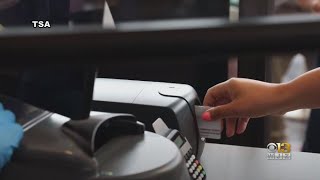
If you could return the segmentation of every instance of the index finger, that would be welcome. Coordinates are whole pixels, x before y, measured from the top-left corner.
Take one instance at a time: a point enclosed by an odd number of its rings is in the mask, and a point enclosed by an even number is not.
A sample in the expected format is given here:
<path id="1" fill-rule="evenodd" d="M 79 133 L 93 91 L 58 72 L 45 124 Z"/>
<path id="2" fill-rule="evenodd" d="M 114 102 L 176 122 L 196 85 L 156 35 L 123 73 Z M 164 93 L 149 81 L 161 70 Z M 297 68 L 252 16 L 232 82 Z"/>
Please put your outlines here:
<path id="1" fill-rule="evenodd" d="M 205 96 L 203 104 L 206 106 L 215 106 L 219 100 L 219 99 L 227 97 L 227 93 L 226 82 L 222 82 L 214 86 L 209 89 L 208 90 Z"/>

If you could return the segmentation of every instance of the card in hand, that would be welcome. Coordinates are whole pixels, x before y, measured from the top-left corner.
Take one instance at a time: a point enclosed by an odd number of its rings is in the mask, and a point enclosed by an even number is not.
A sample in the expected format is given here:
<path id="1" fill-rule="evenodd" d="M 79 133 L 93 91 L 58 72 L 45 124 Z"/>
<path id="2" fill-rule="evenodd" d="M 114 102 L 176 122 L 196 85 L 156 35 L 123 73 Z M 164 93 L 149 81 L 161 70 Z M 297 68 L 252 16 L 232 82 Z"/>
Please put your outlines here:
<path id="1" fill-rule="evenodd" d="M 195 106 L 196 119 L 197 119 L 199 129 L 200 133 L 200 136 L 207 139 L 221 139 L 221 120 L 215 121 L 206 121 L 202 119 L 202 114 L 206 111 L 212 107 L 204 106 Z"/>

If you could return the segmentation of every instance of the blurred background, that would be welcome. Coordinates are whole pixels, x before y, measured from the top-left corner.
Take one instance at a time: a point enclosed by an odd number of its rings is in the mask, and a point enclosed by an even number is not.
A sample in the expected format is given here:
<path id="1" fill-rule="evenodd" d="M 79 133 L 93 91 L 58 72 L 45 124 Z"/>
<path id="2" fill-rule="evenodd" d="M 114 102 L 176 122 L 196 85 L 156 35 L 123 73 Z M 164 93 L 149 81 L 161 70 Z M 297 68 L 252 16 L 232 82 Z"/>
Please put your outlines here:
<path id="1" fill-rule="evenodd" d="M 183 83 L 192 85 L 197 91 L 201 100 L 202 100 L 208 88 L 231 77 L 242 77 L 268 81 L 276 83 L 287 82 L 307 71 L 319 66 L 319 56 L 318 51 L 304 51 L 284 54 L 274 54 L 266 56 L 259 55 L 233 56 L 225 56 L 213 57 L 205 55 L 198 57 L 179 57 L 185 59 L 189 58 L 195 61 L 176 62 L 176 57 L 167 57 L 169 63 L 161 63 L 161 60 L 148 63 L 133 62 L 124 64 L 122 63 L 99 67 L 99 77 L 119 78 L 128 79 L 157 81 Z M 223 18 L 232 21 L 238 21 L 246 17 L 261 16 L 284 15 L 303 13 L 317 14 L 320 10 L 320 1 L 314 0 L 200 0 L 107 0 L 113 18 L 116 25 L 123 22 L 136 21 L 148 21 L 193 18 Z M 264 147 L 271 142 L 290 142 L 294 151 L 305 151 L 319 153 L 320 149 L 316 139 L 320 134 L 317 130 L 320 126 L 320 115 L 319 110 L 304 109 L 287 113 L 283 116 L 273 116 L 250 122 L 247 132 L 242 135 L 231 138 L 224 138 L 214 143 L 232 144 L 255 147 Z M 1 0 L 0 5 L 0 23 L 2 27 L 22 26 L 29 25 L 31 20 L 40 19 L 50 20 L 51 24 L 68 24 L 74 26 L 88 24 L 102 24 L 105 7 L 105 0 Z M 212 58 L 222 60 L 218 62 L 212 62 Z M 243 59 L 251 59 L 254 61 L 243 61 Z M 159 60 L 156 56 L 151 59 Z M 199 57 L 202 61 L 196 61 Z"/>

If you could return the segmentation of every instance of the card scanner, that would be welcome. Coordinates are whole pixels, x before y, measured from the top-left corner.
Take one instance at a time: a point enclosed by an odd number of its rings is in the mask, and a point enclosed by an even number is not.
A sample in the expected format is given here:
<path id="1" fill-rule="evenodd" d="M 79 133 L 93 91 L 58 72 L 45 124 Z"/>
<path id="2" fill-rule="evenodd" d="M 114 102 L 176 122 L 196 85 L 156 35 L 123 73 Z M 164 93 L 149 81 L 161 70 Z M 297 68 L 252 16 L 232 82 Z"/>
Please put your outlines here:
<path id="1" fill-rule="evenodd" d="M 194 105 L 200 105 L 200 102 L 196 92 L 191 86 L 183 84 L 157 82 L 115 79 L 101 78 L 97 78 L 95 82 L 92 106 L 92 110 L 97 111 L 119 113 L 126 113 L 133 114 L 140 121 L 144 123 L 147 131 L 155 132 L 151 124 L 158 118 L 161 118 L 169 128 L 178 130 L 183 136 L 187 138 L 191 145 L 194 153 L 199 159 L 203 151 L 204 143 L 200 137 L 199 131 L 194 109 Z"/>

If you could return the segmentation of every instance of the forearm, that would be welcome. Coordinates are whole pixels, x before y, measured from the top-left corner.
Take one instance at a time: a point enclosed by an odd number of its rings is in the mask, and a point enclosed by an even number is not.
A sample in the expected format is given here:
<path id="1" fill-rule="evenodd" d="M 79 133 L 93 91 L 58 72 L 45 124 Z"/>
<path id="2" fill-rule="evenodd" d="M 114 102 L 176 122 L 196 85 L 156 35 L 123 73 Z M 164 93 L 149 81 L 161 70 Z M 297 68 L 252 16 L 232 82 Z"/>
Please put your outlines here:
<path id="1" fill-rule="evenodd" d="M 316 108 L 320 108 L 320 68 L 316 69 L 308 72 L 288 83 L 279 85 L 280 90 L 278 95 L 283 105 L 283 111 L 289 111 L 299 109 L 308 108 L 312 109 Z"/>

